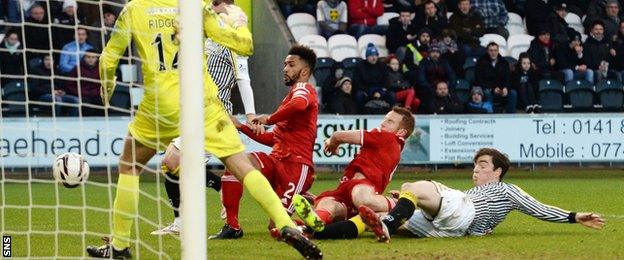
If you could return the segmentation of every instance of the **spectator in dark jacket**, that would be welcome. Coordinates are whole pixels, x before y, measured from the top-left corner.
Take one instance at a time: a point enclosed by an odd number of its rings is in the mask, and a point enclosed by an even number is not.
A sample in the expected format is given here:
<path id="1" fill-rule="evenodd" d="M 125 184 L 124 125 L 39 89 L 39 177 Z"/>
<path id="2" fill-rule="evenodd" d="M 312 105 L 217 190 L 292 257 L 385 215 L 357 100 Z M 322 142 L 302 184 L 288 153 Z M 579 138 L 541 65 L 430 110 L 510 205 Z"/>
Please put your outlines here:
<path id="1" fill-rule="evenodd" d="M 481 114 L 490 113 L 490 114 L 494 112 L 492 103 L 484 98 L 484 93 L 481 87 L 476 86 L 472 88 L 470 95 L 470 99 L 465 108 L 465 112 L 472 114 Z"/>
<path id="2" fill-rule="evenodd" d="M 440 57 L 441 56 L 440 51 L 436 46 L 431 46 L 429 50 L 429 56 L 421 62 L 419 69 L 418 84 L 417 93 L 423 103 L 425 112 L 430 113 L 434 113 L 435 109 L 434 105 L 434 88 L 436 83 L 440 81 L 452 82 L 456 82 L 456 75 L 448 62 Z"/>
<path id="3" fill-rule="evenodd" d="M 436 84 L 436 88 L 435 93 L 436 93 L 434 101 L 435 109 L 434 114 L 458 114 L 462 112 L 464 108 L 462 103 L 457 96 L 450 92 L 449 89 L 448 83 L 444 81 L 441 81 Z"/>
<path id="4" fill-rule="evenodd" d="M 598 20 L 592 24 L 590 33 L 584 44 L 583 48 L 583 52 L 586 63 L 589 68 L 593 70 L 597 70 L 600 64 L 600 62 L 606 60 L 606 61 L 610 60 L 611 52 L 610 54 L 611 45 L 610 41 L 605 37 L 604 32 L 604 25 L 602 21 Z"/>
<path id="5" fill-rule="evenodd" d="M 411 14 L 407 7 L 403 7 L 400 12 L 398 17 L 392 18 L 389 22 L 389 28 L 386 37 L 386 46 L 388 49 L 389 53 L 395 53 L 400 58 L 404 57 L 405 51 L 405 46 L 412 41 L 416 39 L 417 35 L 417 31 L 412 24 L 411 19 Z"/>
<path id="6" fill-rule="evenodd" d="M 284 17 L 287 17 L 292 14 L 298 12 L 304 12 L 315 16 L 316 5 L 314 0 L 276 0 Z"/>
<path id="7" fill-rule="evenodd" d="M 344 73 L 344 69 L 341 63 L 336 62 L 332 68 L 332 73 L 325 81 L 320 83 L 322 87 L 322 92 L 323 102 L 326 107 L 331 109 L 330 105 L 334 96 L 339 93 L 339 87 L 337 84 L 338 81 L 345 77 L 346 77 Z"/>
<path id="8" fill-rule="evenodd" d="M 611 53 L 612 57 L 612 69 L 617 70 L 624 78 L 624 20 L 622 20 L 619 25 L 619 30 L 615 37 L 613 37 L 612 44 L 612 52 L 616 54 Z"/>
<path id="9" fill-rule="evenodd" d="M 393 92 L 390 92 L 385 88 L 387 80 L 387 70 L 385 64 L 379 62 L 379 54 L 377 48 L 371 43 L 369 43 L 366 50 L 366 59 L 359 62 L 356 66 L 354 84 L 357 88 L 355 92 L 355 99 L 360 109 L 370 100 L 382 100 L 386 102 L 391 106 L 395 103 Z"/>
<path id="10" fill-rule="evenodd" d="M 487 45 L 487 54 L 478 59 L 475 70 L 475 81 L 473 85 L 483 87 L 486 100 L 495 102 L 497 101 L 506 102 L 506 113 L 515 113 L 517 101 L 517 92 L 513 89 L 511 89 L 510 72 L 509 64 L 499 53 L 499 47 L 497 43 L 492 42 Z"/>
<path id="11" fill-rule="evenodd" d="M 418 78 L 418 67 L 420 63 L 427 55 L 428 50 L 431 42 L 431 32 L 428 28 L 424 28 L 420 30 L 418 38 L 413 41 L 406 46 L 406 51 L 405 56 L 403 59 L 403 66 L 402 70 L 406 74 L 412 85 L 416 85 Z"/>
<path id="12" fill-rule="evenodd" d="M 573 34 L 578 33 L 572 28 L 569 25 L 565 20 L 565 18 L 568 14 L 567 10 L 567 6 L 564 2 L 555 6 L 555 12 L 551 15 L 549 19 L 548 28 L 551 34 L 551 38 L 557 46 L 568 46 L 570 40 L 570 35 L 575 35 Z"/>
<path id="13" fill-rule="evenodd" d="M 98 53 L 91 49 L 84 54 L 80 62 L 80 67 L 74 68 L 70 74 L 70 77 L 80 79 L 80 82 L 76 81 L 69 81 L 65 89 L 68 94 L 80 97 L 81 102 L 101 106 L 102 104 L 100 93 L 100 78 L 98 66 Z M 99 115 L 101 110 L 92 108 L 83 108 L 83 115 L 91 116 L 94 115 Z"/>
<path id="14" fill-rule="evenodd" d="M 545 26 L 541 28 L 543 29 L 540 29 L 537 37 L 531 41 L 530 46 L 527 52 L 535 70 L 539 73 L 541 78 L 555 78 L 556 75 L 555 70 L 555 66 L 556 62 L 555 57 L 555 46 L 554 42 L 550 39 L 550 33 Z"/>
<path id="15" fill-rule="evenodd" d="M 48 77 L 55 75 L 57 75 L 54 71 L 54 64 L 52 56 L 48 54 L 43 57 L 43 58 L 40 64 L 30 69 L 34 72 L 29 75 L 37 75 L 37 77 L 31 77 L 29 80 L 29 91 L 33 100 L 39 100 L 45 102 L 52 102 L 54 98 L 56 103 L 55 110 L 55 116 L 79 116 L 78 107 L 74 105 L 77 104 L 81 101 L 77 96 L 66 93 L 64 85 L 60 82 Z M 66 104 L 70 104 L 70 106 L 66 106 Z"/>
<path id="16" fill-rule="evenodd" d="M 449 29 L 443 29 L 439 39 L 435 40 L 432 45 L 438 47 L 440 51 L 441 55 L 443 59 L 448 61 L 452 68 L 455 73 L 458 74 L 463 75 L 463 66 L 465 62 L 466 57 L 463 53 L 459 51 L 459 47 L 455 39 L 456 38 L 454 30 Z"/>
<path id="17" fill-rule="evenodd" d="M 355 114 L 357 113 L 357 106 L 353 98 L 352 93 L 352 83 L 350 77 L 342 77 L 336 84 L 336 89 L 338 90 L 333 97 L 331 101 L 331 106 L 333 113 L 344 115 Z"/>
<path id="18" fill-rule="evenodd" d="M 537 72 L 532 67 L 530 58 L 527 53 L 522 53 L 519 57 L 519 59 L 515 69 L 511 76 L 512 88 L 516 90 L 518 94 L 519 103 L 520 107 L 524 107 L 526 113 L 540 113 L 541 107 L 538 103 L 538 87 L 539 77 Z"/>
<path id="19" fill-rule="evenodd" d="M 91 26 L 99 29 L 93 30 L 89 29 L 88 43 L 95 49 L 101 50 L 106 44 L 110 38 L 117 18 L 117 15 L 113 12 L 111 8 L 107 8 L 103 10 L 103 22 L 98 21 Z"/>
<path id="20" fill-rule="evenodd" d="M 30 50 L 50 50 L 51 48 L 50 40 L 49 35 L 49 22 L 46 13 L 45 9 L 40 5 L 36 4 L 31 7 L 30 12 L 30 16 L 26 20 L 24 27 L 25 34 L 23 38 L 24 44 L 25 49 Z M 40 52 L 32 52 L 28 51 L 26 55 L 28 60 L 39 57 L 43 56 Z"/>
<path id="21" fill-rule="evenodd" d="M 388 78 L 386 88 L 394 93 L 396 102 L 403 102 L 405 108 L 415 113 L 417 111 L 420 104 L 420 99 L 416 97 L 416 93 L 413 87 L 402 72 L 400 68 L 400 64 L 398 58 L 392 55 L 387 58 L 388 64 Z"/>
<path id="22" fill-rule="evenodd" d="M 413 22 L 418 30 L 419 29 L 426 27 L 432 31 L 431 38 L 437 38 L 445 27 L 446 27 L 448 23 L 446 15 L 439 14 L 436 6 L 431 0 L 428 0 L 423 4 L 424 8 L 424 15 L 415 17 Z"/>
<path id="23" fill-rule="evenodd" d="M 564 83 L 565 83 L 578 78 L 582 78 L 593 84 L 594 80 L 594 72 L 587 67 L 583 51 L 583 47 L 581 43 L 581 35 L 575 31 L 575 35 L 571 37 L 571 40 L 569 44 L 565 45 L 567 48 L 562 45 L 560 49 L 557 50 L 556 58 L 557 62 L 556 66 L 564 76 Z"/>
<path id="24" fill-rule="evenodd" d="M 0 75 L 2 75 L 0 82 L 1 85 L 3 85 L 13 81 L 19 81 L 24 82 L 23 78 L 19 77 L 24 75 L 24 64 L 23 60 L 24 50 L 19 38 L 19 34 L 15 31 L 10 30 L 6 35 L 0 46 Z"/>
<path id="25" fill-rule="evenodd" d="M 483 36 L 485 30 L 484 21 L 480 14 L 472 9 L 469 0 L 459 0 L 458 7 L 459 11 L 454 13 L 450 18 L 449 24 L 451 29 L 454 30 L 457 35 L 457 40 L 460 47 L 466 56 L 480 56 L 485 53 L 484 49 L 480 45 L 479 37 Z"/>
<path id="26" fill-rule="evenodd" d="M 526 10 L 529 10 L 525 13 L 526 17 L 526 26 L 529 34 L 534 36 L 538 35 L 539 31 L 542 27 L 548 23 L 548 19 L 553 11 L 555 6 L 553 0 L 526 0 Z"/>
<path id="27" fill-rule="evenodd" d="M 620 22 L 622 19 L 620 12 L 620 3 L 616 0 L 607 0 L 605 8 L 605 16 L 601 17 L 604 24 L 604 31 L 605 37 L 611 39 L 611 37 L 617 34 Z"/>

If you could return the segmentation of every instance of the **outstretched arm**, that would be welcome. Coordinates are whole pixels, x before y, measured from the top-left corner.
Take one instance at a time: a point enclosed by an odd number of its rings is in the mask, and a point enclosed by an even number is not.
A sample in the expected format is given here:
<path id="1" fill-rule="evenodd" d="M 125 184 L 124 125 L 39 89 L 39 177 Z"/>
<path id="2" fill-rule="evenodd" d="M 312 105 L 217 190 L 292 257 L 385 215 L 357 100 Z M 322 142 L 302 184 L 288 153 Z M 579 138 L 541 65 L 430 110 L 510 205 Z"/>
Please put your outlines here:
<path id="1" fill-rule="evenodd" d="M 514 204 L 514 208 L 526 214 L 545 221 L 560 223 L 580 223 L 585 226 L 597 229 L 601 229 L 604 224 L 604 220 L 597 214 L 591 213 L 580 213 L 567 211 L 556 207 L 544 204 L 540 202 L 524 191 L 520 188 L 511 184 L 508 195 L 510 199 Z"/>
<path id="2" fill-rule="evenodd" d="M 131 41 L 131 34 L 130 21 L 128 7 L 126 7 L 121 12 L 115 24 L 115 28 L 112 32 L 111 37 L 101 54 L 99 65 L 99 72 L 101 79 L 101 95 L 103 103 L 107 104 L 111 97 L 115 88 L 116 82 L 116 70 L 120 59 Z"/>
<path id="3" fill-rule="evenodd" d="M 362 145 L 363 130 L 350 130 L 348 131 L 340 131 L 334 132 L 330 138 L 325 141 L 325 146 L 324 150 L 333 154 L 336 154 L 338 146 L 344 143 L 354 144 L 358 145 Z"/>
<path id="4" fill-rule="evenodd" d="M 207 37 L 211 38 L 214 42 L 218 43 L 240 55 L 245 56 L 251 56 L 253 52 L 252 34 L 247 27 L 247 19 L 242 11 L 230 15 L 241 21 L 237 22 L 234 29 L 223 21 L 222 21 L 218 14 L 215 13 L 209 5 L 206 5 L 204 9 L 204 32 Z"/>
<path id="5" fill-rule="evenodd" d="M 230 118 L 235 127 L 243 133 L 255 141 L 264 145 L 271 147 L 273 146 L 275 142 L 274 140 L 274 136 L 273 132 L 268 132 L 256 133 L 253 129 L 246 125 L 241 123 L 235 116 L 230 115 Z M 262 127 L 264 126 L 260 126 L 258 127 Z"/>

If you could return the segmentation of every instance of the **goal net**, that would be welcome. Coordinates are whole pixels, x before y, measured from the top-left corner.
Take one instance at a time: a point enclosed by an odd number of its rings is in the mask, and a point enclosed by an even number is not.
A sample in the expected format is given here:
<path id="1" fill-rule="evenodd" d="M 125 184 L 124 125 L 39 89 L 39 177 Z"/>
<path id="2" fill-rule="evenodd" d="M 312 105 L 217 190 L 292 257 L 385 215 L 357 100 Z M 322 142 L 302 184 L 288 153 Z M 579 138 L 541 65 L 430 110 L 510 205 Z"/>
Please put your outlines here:
<path id="1" fill-rule="evenodd" d="M 127 0 L 96 1 L 86 0 L 25 1 L 6 1 L 8 8 L 0 12 L 0 83 L 2 91 L 0 121 L 0 232 L 4 238 L 10 239 L 10 256 L 32 258 L 84 258 L 88 256 L 84 249 L 89 245 L 102 245 L 101 237 L 111 237 L 113 226 L 113 206 L 117 185 L 119 159 L 128 130 L 128 124 L 134 116 L 145 91 L 141 65 L 147 61 L 140 59 L 134 45 L 130 45 L 119 62 L 116 86 L 108 107 L 103 106 L 100 97 L 100 76 L 98 72 L 98 57 L 113 32 L 114 24 Z M 181 254 L 180 238 L 176 236 L 151 236 L 150 232 L 173 222 L 173 216 L 162 181 L 160 166 L 161 155 L 157 154 L 146 166 L 141 177 L 138 215 L 134 218 L 130 244 L 133 257 L 150 259 L 179 258 Z M 87 183 L 71 190 L 56 183 L 52 174 L 52 164 L 55 157 L 66 152 L 80 153 L 90 165 L 91 172 Z M 158 49 L 162 43 L 156 37 L 152 47 Z M 196 120 L 201 124 L 203 117 Z"/>

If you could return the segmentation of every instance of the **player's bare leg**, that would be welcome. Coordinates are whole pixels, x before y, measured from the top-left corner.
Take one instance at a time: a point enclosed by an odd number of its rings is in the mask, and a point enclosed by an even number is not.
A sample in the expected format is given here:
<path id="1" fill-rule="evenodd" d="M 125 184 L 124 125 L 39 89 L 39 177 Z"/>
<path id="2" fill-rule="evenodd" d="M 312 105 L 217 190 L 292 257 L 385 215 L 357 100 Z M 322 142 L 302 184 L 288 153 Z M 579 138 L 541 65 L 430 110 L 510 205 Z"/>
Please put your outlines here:
<path id="1" fill-rule="evenodd" d="M 404 183 L 401 188 L 401 192 L 396 206 L 385 217 L 378 218 L 374 211 L 366 206 L 362 206 L 358 208 L 360 215 L 369 228 L 376 234 L 378 241 L 383 242 L 388 242 L 392 234 L 406 221 L 412 216 L 417 206 L 429 215 L 435 217 L 439 210 L 441 200 L 441 196 L 435 184 L 429 181 L 419 181 L 412 183 Z"/>
<path id="2" fill-rule="evenodd" d="M 238 180 L 242 182 L 244 186 L 269 216 L 270 218 L 281 231 L 282 239 L 301 253 L 306 259 L 318 259 L 322 258 L 322 254 L 319 248 L 296 229 L 294 223 L 282 205 L 278 197 L 272 189 L 266 178 L 257 170 L 253 167 L 249 159 L 242 153 L 238 153 L 221 159 L 227 168 Z"/>
<path id="3" fill-rule="evenodd" d="M 139 192 L 139 176 L 147 163 L 154 155 L 156 151 L 136 141 L 132 136 L 128 135 L 124 142 L 124 147 L 120 157 L 119 170 L 119 176 L 113 210 L 113 238 L 111 243 L 109 244 L 107 239 L 105 245 L 100 247 L 88 246 L 87 251 L 90 257 L 111 258 L 130 258 L 129 243 L 130 234 L 132 229 L 133 222 L 138 210 Z"/>
<path id="4" fill-rule="evenodd" d="M 353 204 L 357 209 L 361 206 L 366 206 L 375 211 L 376 212 L 388 212 L 393 208 L 395 204 L 394 200 L 385 196 L 377 194 L 372 186 L 368 185 L 357 185 L 353 187 L 351 194 Z"/>

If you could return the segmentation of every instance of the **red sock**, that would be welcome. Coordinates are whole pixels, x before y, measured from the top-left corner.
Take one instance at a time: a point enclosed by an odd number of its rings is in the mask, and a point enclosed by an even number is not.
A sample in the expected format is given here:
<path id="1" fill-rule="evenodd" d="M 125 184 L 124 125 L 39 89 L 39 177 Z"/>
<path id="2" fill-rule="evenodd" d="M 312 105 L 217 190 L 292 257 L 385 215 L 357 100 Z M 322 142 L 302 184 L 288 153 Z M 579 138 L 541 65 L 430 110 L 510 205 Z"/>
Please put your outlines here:
<path id="1" fill-rule="evenodd" d="M 226 221 L 228 225 L 235 229 L 240 229 L 240 225 L 238 221 L 238 215 L 240 200 L 242 196 L 243 192 L 243 185 L 239 182 L 235 180 L 234 176 L 226 172 L 222 178 L 222 185 L 221 189 L 222 197 L 222 203 L 225 208 L 226 212 Z"/>
<path id="2" fill-rule="evenodd" d="M 319 217 L 325 224 L 329 224 L 333 222 L 332 220 L 331 213 L 328 211 L 324 209 L 316 209 L 315 212 Z"/>

